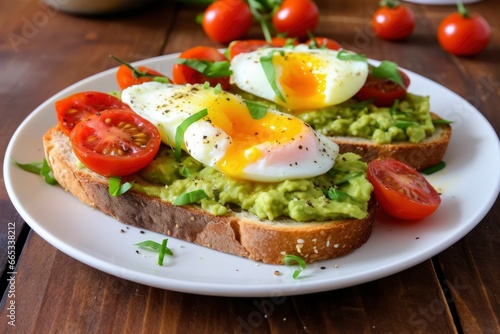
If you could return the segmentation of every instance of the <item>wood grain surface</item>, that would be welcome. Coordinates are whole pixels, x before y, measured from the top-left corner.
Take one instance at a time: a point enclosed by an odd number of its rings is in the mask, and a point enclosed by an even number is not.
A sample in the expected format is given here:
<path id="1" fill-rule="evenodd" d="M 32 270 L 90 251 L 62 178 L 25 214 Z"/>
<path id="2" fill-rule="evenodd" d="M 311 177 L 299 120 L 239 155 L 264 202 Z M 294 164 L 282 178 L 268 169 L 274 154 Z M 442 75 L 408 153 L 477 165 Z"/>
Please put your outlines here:
<path id="1" fill-rule="evenodd" d="M 105 274 L 73 259 L 56 249 L 31 230 L 14 208 L 6 192 L 2 166 L 0 190 L 0 257 L 2 300 L 0 307 L 0 332 L 37 333 L 472 333 L 500 333 L 500 256 L 500 202 L 498 198 L 489 213 L 466 237 L 433 258 L 400 273 L 358 286 L 320 293 L 277 298 L 236 298 L 203 296 L 157 289 Z M 194 19 L 204 8 L 170 1 L 160 1 L 146 8 L 125 13 L 101 16 L 65 15 L 35 0 L 0 1 L 0 72 L 2 76 L 0 83 L 0 154 L 5 160 L 5 150 L 15 129 L 37 106 L 54 94 L 79 80 L 117 65 L 108 55 L 113 54 L 129 61 L 133 61 L 181 51 L 197 45 L 222 46 L 209 40 Z M 471 11 L 481 13 L 492 25 L 492 37 L 487 49 L 475 57 L 455 57 L 443 51 L 437 43 L 435 32 L 441 19 L 455 9 L 451 6 L 435 6 L 404 3 L 415 11 L 417 26 L 412 36 L 401 42 L 388 42 L 375 37 L 369 28 L 369 21 L 378 1 L 317 0 L 321 15 L 316 35 L 334 38 L 344 46 L 374 59 L 389 59 L 450 89 L 474 105 L 493 126 L 498 135 L 500 127 L 500 39 L 499 0 L 486 0 L 468 6 Z M 8 257 L 9 226 L 15 225 L 16 242 L 15 297 L 10 297 Z M 11 301 L 15 301 L 16 327 L 8 325 Z M 261 38 L 259 27 L 253 27 L 247 38 Z"/>

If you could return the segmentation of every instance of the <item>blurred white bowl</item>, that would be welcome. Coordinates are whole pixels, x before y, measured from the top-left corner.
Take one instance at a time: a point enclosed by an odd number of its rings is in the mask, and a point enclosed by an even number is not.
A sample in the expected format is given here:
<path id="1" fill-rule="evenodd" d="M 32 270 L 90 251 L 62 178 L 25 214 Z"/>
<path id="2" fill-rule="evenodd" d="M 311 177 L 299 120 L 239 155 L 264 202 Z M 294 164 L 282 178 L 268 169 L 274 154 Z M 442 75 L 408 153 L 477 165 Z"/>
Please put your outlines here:
<path id="1" fill-rule="evenodd" d="M 95 15 L 117 13 L 139 8 L 150 4 L 157 0 L 43 0 L 44 3 L 58 10 L 72 14 Z"/>

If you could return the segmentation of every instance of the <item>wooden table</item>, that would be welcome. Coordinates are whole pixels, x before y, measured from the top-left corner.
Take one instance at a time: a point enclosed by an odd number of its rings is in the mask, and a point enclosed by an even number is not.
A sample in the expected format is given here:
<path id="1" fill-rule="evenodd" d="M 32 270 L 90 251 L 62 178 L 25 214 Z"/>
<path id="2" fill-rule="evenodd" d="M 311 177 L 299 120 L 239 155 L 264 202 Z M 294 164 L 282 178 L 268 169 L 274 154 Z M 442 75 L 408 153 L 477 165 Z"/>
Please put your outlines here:
<path id="1" fill-rule="evenodd" d="M 138 284 L 100 272 L 69 257 L 52 246 L 31 230 L 13 207 L 6 192 L 3 174 L 0 189 L 1 244 L 0 263 L 2 273 L 0 285 L 4 292 L 0 312 L 0 332 L 75 333 L 141 332 L 222 333 L 238 332 L 293 333 L 500 333 L 500 256 L 500 202 L 497 198 L 492 209 L 474 230 L 461 240 L 435 257 L 398 274 L 349 288 L 313 294 L 287 297 L 263 314 L 263 307 L 270 304 L 269 298 L 236 298 L 204 296 L 163 290 Z M 2 158 L 14 130 L 32 110 L 55 93 L 79 80 L 117 65 L 107 55 L 114 54 L 133 61 L 176 52 L 198 45 L 221 46 L 208 40 L 194 19 L 202 8 L 166 1 L 128 14 L 93 17 L 68 15 L 48 8 L 36 0 L 0 2 L 0 20 L 2 35 L 0 46 L 0 94 L 1 108 L 0 138 Z M 474 57 L 458 58 L 444 52 L 437 43 L 435 32 L 440 21 L 453 7 L 408 4 L 417 16 L 417 27 L 412 36 L 404 42 L 387 42 L 372 36 L 368 23 L 377 1 L 317 1 L 321 10 L 320 23 L 315 35 L 332 37 L 352 49 L 375 59 L 390 59 L 407 68 L 443 85 L 465 98 L 481 111 L 498 133 L 500 129 L 500 67 L 499 0 L 486 0 L 469 6 L 469 10 L 480 12 L 492 25 L 492 40 L 484 52 Z M 9 297 L 7 259 L 8 226 L 15 226 L 16 237 L 17 275 L 15 279 L 15 297 Z M 16 328 L 8 324 L 9 306 L 15 301 Z M 248 36 L 260 38 L 257 25 Z"/>

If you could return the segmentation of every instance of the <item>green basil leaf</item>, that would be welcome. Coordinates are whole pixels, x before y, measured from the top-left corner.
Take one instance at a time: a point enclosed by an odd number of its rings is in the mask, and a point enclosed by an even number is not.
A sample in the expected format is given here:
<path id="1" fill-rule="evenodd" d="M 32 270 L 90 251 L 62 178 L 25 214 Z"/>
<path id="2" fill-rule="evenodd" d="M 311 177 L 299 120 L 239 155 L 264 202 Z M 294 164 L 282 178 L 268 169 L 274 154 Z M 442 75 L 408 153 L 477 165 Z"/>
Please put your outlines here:
<path id="1" fill-rule="evenodd" d="M 208 197 L 208 196 L 205 191 L 200 189 L 201 190 L 197 190 L 181 194 L 174 200 L 173 205 L 180 206 L 193 203 L 198 202 L 198 201 Z"/>
<path id="2" fill-rule="evenodd" d="M 210 78 L 215 78 L 229 76 L 233 73 L 230 69 L 230 61 L 221 61 L 213 62 L 205 60 L 201 60 L 188 58 L 178 58 L 176 63 L 182 64 L 191 68 L 201 73 Z"/>
<path id="3" fill-rule="evenodd" d="M 44 157 L 42 164 L 41 171 L 40 169 L 40 174 L 44 179 L 47 184 L 56 185 L 58 184 L 57 180 L 54 177 L 51 169 L 46 159 Z"/>
<path id="4" fill-rule="evenodd" d="M 128 182 L 121 184 L 121 177 L 113 176 L 111 178 L 110 176 L 108 180 L 109 184 L 108 189 L 109 194 L 116 197 L 121 195 L 125 193 L 132 188 L 132 184 Z"/>
<path id="5" fill-rule="evenodd" d="M 302 270 L 306 269 L 306 262 L 301 258 L 295 255 L 289 254 L 285 254 L 282 260 L 286 266 L 292 265 L 296 262 L 298 264 L 300 268 L 299 270 L 295 270 L 293 274 L 293 278 L 296 279 L 302 271 Z"/>
<path id="6" fill-rule="evenodd" d="M 278 87 L 276 81 L 276 75 L 275 68 L 273 62 L 273 56 L 275 51 L 271 51 L 268 55 L 262 56 L 260 58 L 260 62 L 265 74 L 268 81 L 274 91 L 276 95 L 281 101 L 286 102 L 285 98 L 284 97 Z M 284 53 L 285 52 L 280 52 L 283 57 Z"/>
<path id="7" fill-rule="evenodd" d="M 394 82 L 398 84 L 406 89 L 406 87 L 403 82 L 402 78 L 398 71 L 398 65 L 395 63 L 390 61 L 384 60 L 376 67 L 372 67 L 371 74 L 375 77 L 381 79 L 387 79 Z"/>
<path id="8" fill-rule="evenodd" d="M 348 61 L 360 61 L 367 62 L 367 58 L 365 55 L 353 53 L 353 52 L 345 50 L 339 50 L 337 54 L 337 58 L 341 60 Z"/>
<path id="9" fill-rule="evenodd" d="M 246 105 L 252 117 L 252 118 L 257 120 L 262 118 L 266 115 L 267 111 L 267 107 L 263 105 L 249 100 L 245 100 Z"/>
<path id="10" fill-rule="evenodd" d="M 177 161 L 180 161 L 181 152 L 181 148 L 183 143 L 184 137 L 185 132 L 190 125 L 204 117 L 208 115 L 208 110 L 205 108 L 187 118 L 177 127 L 175 135 L 175 148 L 174 155 Z"/>
<path id="11" fill-rule="evenodd" d="M 441 170 L 446 167 L 446 163 L 444 161 L 440 161 L 439 163 L 435 165 L 422 170 L 421 169 L 421 173 L 426 174 L 424 175 L 429 175 Z"/>

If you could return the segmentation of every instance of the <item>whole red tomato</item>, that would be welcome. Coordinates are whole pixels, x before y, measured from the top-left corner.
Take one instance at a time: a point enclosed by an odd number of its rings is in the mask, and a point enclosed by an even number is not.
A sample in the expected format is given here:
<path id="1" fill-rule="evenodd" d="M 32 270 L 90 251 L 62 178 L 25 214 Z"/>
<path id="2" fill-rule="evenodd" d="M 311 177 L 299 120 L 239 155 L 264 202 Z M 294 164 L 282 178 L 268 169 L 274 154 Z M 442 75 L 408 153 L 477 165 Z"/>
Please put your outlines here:
<path id="1" fill-rule="evenodd" d="M 399 1 L 389 0 L 385 0 L 381 2 L 381 6 L 376 10 L 372 17 L 371 22 L 372 28 L 375 34 L 381 38 L 388 40 L 401 40 L 411 35 L 415 26 L 415 19 L 413 11 L 408 7 L 400 4 Z"/>
<path id="2" fill-rule="evenodd" d="M 253 21 L 253 16 L 247 3 L 243 0 L 217 0 L 209 5 L 204 12 L 202 20 L 202 28 L 209 38 L 216 42 L 223 44 L 227 44 L 232 41 L 241 38 L 248 32 L 252 25 Z"/>
<path id="3" fill-rule="evenodd" d="M 488 44 L 491 34 L 491 29 L 487 21 L 481 15 L 470 15 L 464 6 L 459 4 L 458 11 L 449 15 L 443 19 L 438 28 L 437 38 L 440 44 L 444 50 L 453 54 L 461 56 L 464 55 L 473 55 L 482 51 Z"/>
<path id="4" fill-rule="evenodd" d="M 287 37 L 298 38 L 306 37 L 308 32 L 314 32 L 319 20 L 319 11 L 317 6 L 312 0 L 284 0 L 272 17 L 272 23 L 279 34 L 286 34 Z"/>

